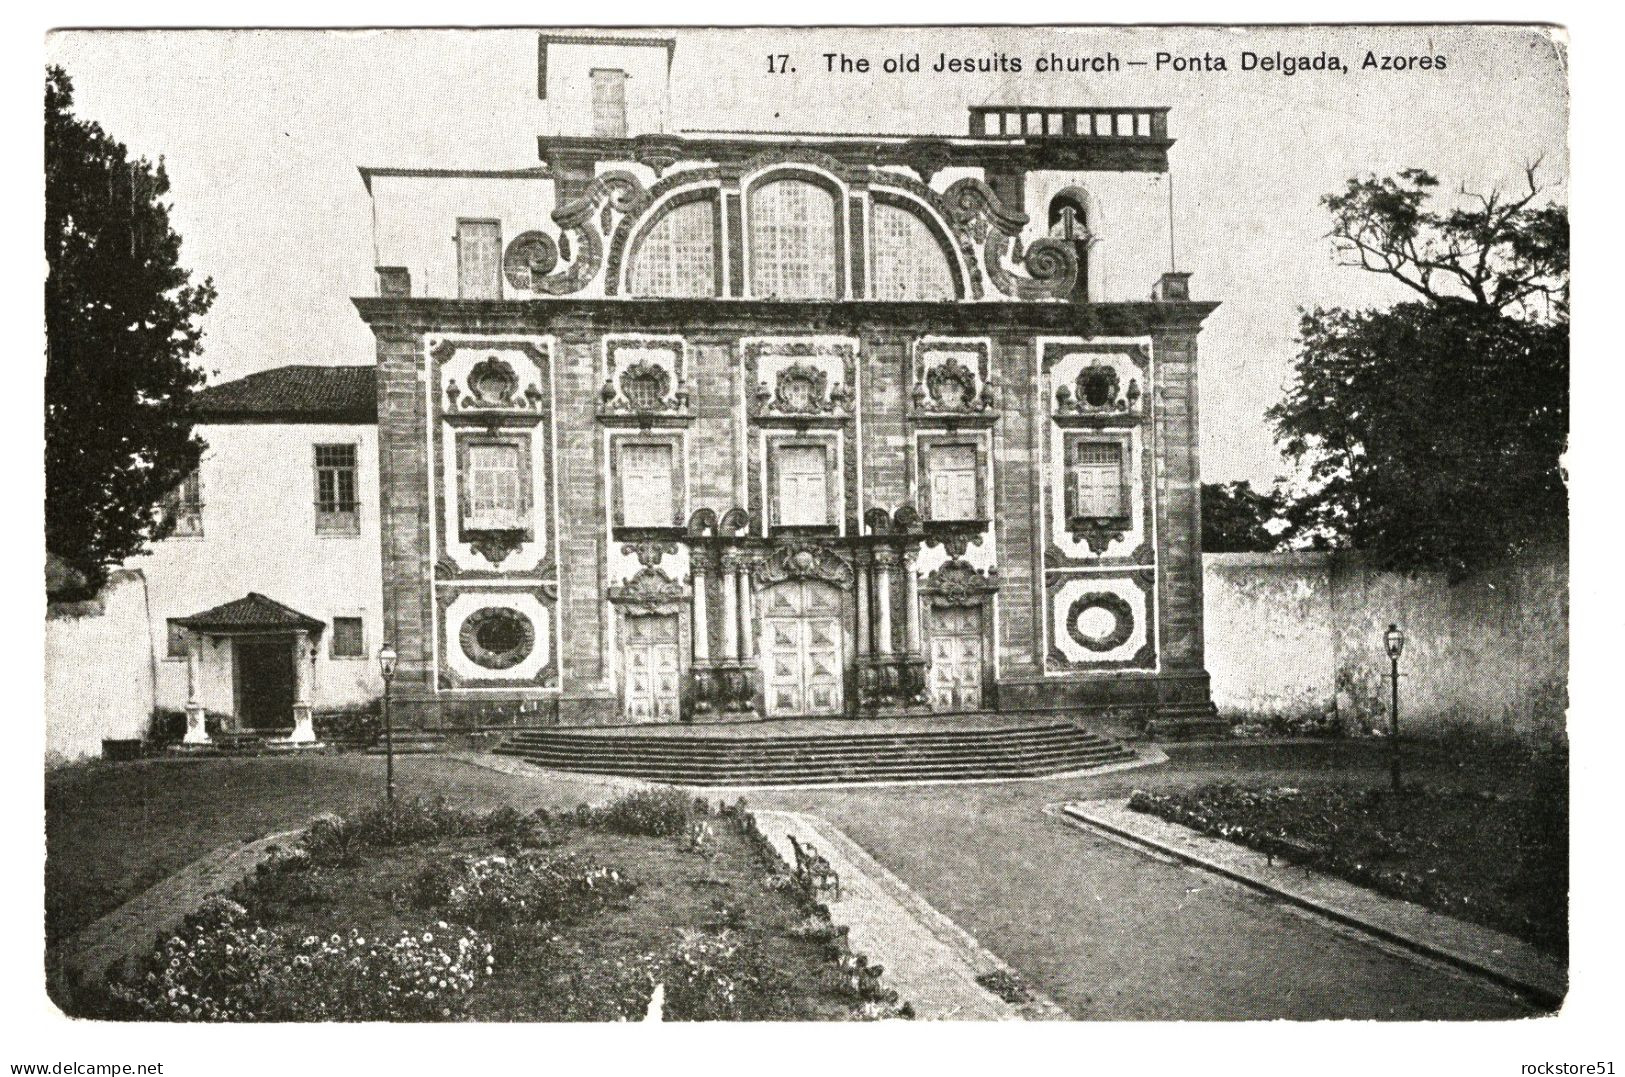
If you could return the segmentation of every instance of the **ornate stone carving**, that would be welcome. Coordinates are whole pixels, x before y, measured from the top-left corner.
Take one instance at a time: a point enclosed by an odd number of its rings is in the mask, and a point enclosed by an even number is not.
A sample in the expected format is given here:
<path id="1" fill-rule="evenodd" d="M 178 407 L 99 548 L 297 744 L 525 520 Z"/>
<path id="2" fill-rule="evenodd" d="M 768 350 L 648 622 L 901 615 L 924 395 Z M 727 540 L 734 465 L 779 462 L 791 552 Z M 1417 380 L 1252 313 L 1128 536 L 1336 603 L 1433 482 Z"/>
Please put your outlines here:
<path id="1" fill-rule="evenodd" d="M 533 652 L 536 641 L 536 631 L 527 615 L 508 607 L 494 606 L 477 610 L 464 620 L 459 631 L 459 644 L 463 652 L 471 661 L 485 669 L 498 670 L 508 669 L 524 661 Z"/>
<path id="2" fill-rule="evenodd" d="M 686 607 L 688 595 L 684 587 L 661 570 L 644 561 L 644 566 L 625 583 L 609 589 L 609 599 L 631 615 L 673 615 L 681 613 Z M 644 558 L 640 552 L 640 562 Z"/>
<path id="3" fill-rule="evenodd" d="M 519 389 L 519 381 L 512 365 L 493 355 L 475 364 L 469 373 L 468 382 L 469 397 L 465 397 L 465 406 L 485 408 L 501 408 L 513 406 L 515 396 Z"/>
<path id="4" fill-rule="evenodd" d="M 1095 555 L 1103 554 L 1112 543 L 1123 538 L 1128 533 L 1129 523 L 1128 518 L 1075 517 L 1068 520 L 1067 529 L 1070 536 L 1076 541 L 1084 542 Z"/>
<path id="5" fill-rule="evenodd" d="M 536 283 L 552 272 L 559 262 L 559 249 L 550 237 L 540 231 L 527 231 L 514 238 L 507 246 L 503 259 L 503 273 L 509 285 L 518 290 L 527 291 L 537 291 Z"/>
<path id="6" fill-rule="evenodd" d="M 1114 366 L 1096 361 L 1082 368 L 1072 385 L 1062 384 L 1055 391 L 1056 411 L 1062 414 L 1138 413 L 1142 394 L 1138 379 L 1130 378 L 1126 391 L 1122 389 L 1120 376 Z"/>
<path id="7" fill-rule="evenodd" d="M 1116 593 L 1097 591 L 1080 595 L 1067 610 L 1065 626 L 1069 636 L 1080 645 L 1093 652 L 1108 652 L 1120 647 L 1132 634 L 1134 626 L 1134 613 L 1128 602 Z M 1101 609 L 1113 616 L 1113 627 L 1106 635 L 1096 636 L 1087 635 L 1079 625 L 1080 618 L 1091 609 Z"/>
<path id="8" fill-rule="evenodd" d="M 851 566 L 838 554 L 829 548 L 811 543 L 792 542 L 775 547 L 768 556 L 754 565 L 753 577 L 758 586 L 765 586 L 787 580 L 817 580 L 844 587 L 850 585 L 853 578 Z"/>
<path id="9" fill-rule="evenodd" d="M 526 540 L 526 532 L 518 529 L 492 530 L 468 532 L 468 539 L 470 548 L 494 566 L 498 565 L 521 546 Z"/>
<path id="10" fill-rule="evenodd" d="M 844 384 L 829 386 L 829 372 L 815 364 L 796 362 L 780 370 L 771 389 L 765 382 L 759 384 L 752 402 L 752 415 L 759 416 L 773 414 L 789 416 L 814 416 L 844 414 L 850 412 L 852 404 L 851 390 Z"/>
<path id="11" fill-rule="evenodd" d="M 980 571 L 961 559 L 956 558 L 942 564 L 925 578 L 922 590 L 929 598 L 933 606 L 939 608 L 972 606 L 984 603 L 999 587 L 997 570 Z"/>
<path id="12" fill-rule="evenodd" d="M 904 144 L 898 153 L 903 163 L 914 169 L 924 183 L 929 184 L 933 176 L 949 164 L 950 156 L 946 143 L 933 139 L 915 139 Z"/>
<path id="13" fill-rule="evenodd" d="M 551 216 L 562 230 L 557 249 L 560 257 L 569 264 L 539 279 L 532 277 L 532 290 L 551 295 L 569 294 L 582 290 L 597 276 L 602 266 L 604 242 L 600 229 L 602 209 L 628 217 L 635 216 L 648 207 L 648 193 L 635 175 L 624 171 L 612 171 L 596 177 L 578 198 L 557 208 Z"/>
<path id="14" fill-rule="evenodd" d="M 988 402 L 978 390 L 976 373 L 953 356 L 949 356 L 946 360 L 923 370 L 923 386 L 928 399 L 916 402 L 935 410 L 949 412 L 974 412 L 985 410 Z"/>
<path id="15" fill-rule="evenodd" d="M 1034 240 L 1018 257 L 1026 278 L 1018 276 L 1004 263 L 1014 240 L 1029 221 L 1025 213 L 1005 207 L 993 190 L 981 179 L 966 176 L 951 185 L 943 197 L 958 240 L 969 261 L 974 261 L 978 243 L 981 249 L 981 261 L 989 278 L 1001 293 L 1019 299 L 1061 299 L 1069 295 L 1075 282 L 1079 266 L 1076 252 L 1068 243 L 1046 237 Z"/>

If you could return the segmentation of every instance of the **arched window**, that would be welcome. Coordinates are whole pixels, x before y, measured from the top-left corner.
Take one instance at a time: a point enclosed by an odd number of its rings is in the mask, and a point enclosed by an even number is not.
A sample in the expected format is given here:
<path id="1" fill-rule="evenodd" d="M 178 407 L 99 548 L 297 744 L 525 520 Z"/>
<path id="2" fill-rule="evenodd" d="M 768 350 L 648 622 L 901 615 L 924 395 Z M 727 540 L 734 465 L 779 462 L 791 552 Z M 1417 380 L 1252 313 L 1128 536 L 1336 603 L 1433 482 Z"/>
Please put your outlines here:
<path id="1" fill-rule="evenodd" d="M 786 299 L 837 299 L 836 248 L 836 210 L 834 194 L 816 184 L 800 179 L 782 179 L 759 184 L 749 194 L 750 283 L 752 296 Z"/>
<path id="2" fill-rule="evenodd" d="M 1070 297 L 1075 301 L 1086 301 L 1088 297 L 1088 272 L 1089 250 L 1093 235 L 1089 215 L 1087 194 L 1076 188 L 1069 188 L 1057 194 L 1049 204 L 1049 237 L 1071 242 L 1077 254 L 1078 275 Z"/>
<path id="3" fill-rule="evenodd" d="M 955 298 L 954 271 L 941 246 L 925 221 L 913 211 L 877 200 L 873 208 L 875 298 L 890 300 L 950 300 Z"/>
<path id="4" fill-rule="evenodd" d="M 699 199 L 679 205 L 665 213 L 645 234 L 633 257 L 628 291 L 635 296 L 684 297 L 714 296 L 718 293 L 715 203 L 708 199 Z"/>

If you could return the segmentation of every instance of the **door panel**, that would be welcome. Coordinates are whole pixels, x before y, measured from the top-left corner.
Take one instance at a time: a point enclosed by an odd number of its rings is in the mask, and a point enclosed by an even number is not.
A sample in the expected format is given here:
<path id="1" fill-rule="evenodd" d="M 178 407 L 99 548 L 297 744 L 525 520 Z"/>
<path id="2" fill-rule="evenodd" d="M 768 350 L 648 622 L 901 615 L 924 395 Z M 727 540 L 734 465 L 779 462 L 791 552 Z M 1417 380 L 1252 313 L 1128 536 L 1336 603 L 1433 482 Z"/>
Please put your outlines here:
<path id="1" fill-rule="evenodd" d="M 983 657 L 981 615 L 979 606 L 933 610 L 930 647 L 931 664 L 930 679 L 932 706 L 937 710 L 973 710 L 982 707 L 981 681 Z"/>
<path id="2" fill-rule="evenodd" d="M 844 639 L 840 617 L 841 594 L 824 584 L 794 581 L 775 585 L 764 594 L 763 663 L 767 709 L 771 715 L 836 715 L 843 710 Z"/>
<path id="3" fill-rule="evenodd" d="M 626 638 L 623 652 L 626 720 L 633 723 L 674 722 L 680 718 L 680 664 L 678 652 L 677 620 L 675 616 L 636 616 L 625 618 Z"/>

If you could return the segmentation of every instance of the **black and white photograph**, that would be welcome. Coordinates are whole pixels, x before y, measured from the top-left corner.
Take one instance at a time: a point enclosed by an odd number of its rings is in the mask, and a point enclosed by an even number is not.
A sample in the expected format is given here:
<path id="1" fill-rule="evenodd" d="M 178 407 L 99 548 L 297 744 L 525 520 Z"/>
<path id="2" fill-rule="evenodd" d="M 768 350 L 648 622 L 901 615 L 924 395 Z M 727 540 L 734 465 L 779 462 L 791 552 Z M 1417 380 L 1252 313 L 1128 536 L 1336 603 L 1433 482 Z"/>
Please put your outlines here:
<path id="1" fill-rule="evenodd" d="M 23 334 L 14 380 L 43 389 L 42 468 L 26 416 L 19 470 L 42 473 L 42 527 L 21 520 L 19 604 L 42 600 L 43 672 L 25 663 L 13 727 L 43 733 L 43 803 L 19 792 L 16 930 L 32 948 L 6 974 L 39 1021 L 41 1073 L 220 1073 L 265 1022 L 289 1045 L 347 1024 L 416 1074 L 405 1025 L 502 1024 L 546 1054 L 553 1027 L 709 1021 L 797 1064 L 873 1073 L 850 1037 L 784 1022 L 924 1024 L 1052 1022 L 1089 1031 L 1170 1021 L 1195 1038 L 1258 1021 L 1307 1046 L 1317 1035 L 1506 1037 L 1495 1070 L 1385 1059 L 1386 1072 L 1615 1073 L 1604 1038 L 1557 1034 L 1609 997 L 1569 972 L 1590 946 L 1571 913 L 1570 743 L 1616 714 L 1570 694 L 1570 32 L 1531 7 L 1525 21 L 1356 25 L 547 26 L 279 29 L 57 27 L 42 36 L 44 229 L 42 353 Z M 73 1067 L 75 1036 L 92 1032 L 105 1070 Z"/>

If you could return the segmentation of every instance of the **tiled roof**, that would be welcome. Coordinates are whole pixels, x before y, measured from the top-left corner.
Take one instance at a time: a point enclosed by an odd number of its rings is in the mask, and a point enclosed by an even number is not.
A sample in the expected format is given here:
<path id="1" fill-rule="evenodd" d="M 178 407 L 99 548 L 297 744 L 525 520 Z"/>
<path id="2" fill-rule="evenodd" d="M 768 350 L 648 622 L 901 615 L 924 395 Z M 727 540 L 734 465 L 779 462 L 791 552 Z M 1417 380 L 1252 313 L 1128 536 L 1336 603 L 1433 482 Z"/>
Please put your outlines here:
<path id="1" fill-rule="evenodd" d="M 267 370 L 203 389 L 196 398 L 201 420 L 208 422 L 376 422 L 375 368 L 371 366 L 291 365 Z"/>
<path id="2" fill-rule="evenodd" d="M 256 592 L 250 592 L 244 597 L 184 618 L 177 619 L 177 623 L 188 629 L 205 632 L 215 631 L 224 633 L 272 630 L 278 629 L 291 631 L 301 629 L 319 632 L 324 627 L 323 623 Z"/>

